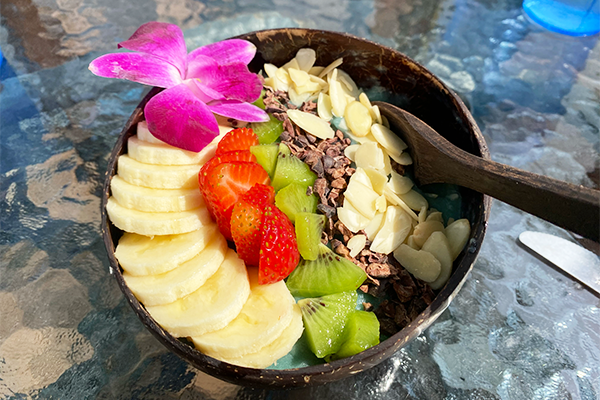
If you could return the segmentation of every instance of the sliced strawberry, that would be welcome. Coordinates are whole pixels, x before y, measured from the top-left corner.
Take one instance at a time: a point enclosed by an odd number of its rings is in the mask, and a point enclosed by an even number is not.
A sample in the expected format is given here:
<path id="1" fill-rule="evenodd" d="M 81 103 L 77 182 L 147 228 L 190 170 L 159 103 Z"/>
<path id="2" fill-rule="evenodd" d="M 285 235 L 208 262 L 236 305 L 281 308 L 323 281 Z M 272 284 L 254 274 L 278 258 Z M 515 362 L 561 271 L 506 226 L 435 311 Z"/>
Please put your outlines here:
<path id="1" fill-rule="evenodd" d="M 216 154 L 219 155 L 225 152 L 240 150 L 249 150 L 251 146 L 259 145 L 258 137 L 251 128 L 244 128 L 235 129 L 227 133 L 218 144 Z"/>
<path id="2" fill-rule="evenodd" d="M 262 218 L 264 209 L 267 204 L 274 204 L 275 192 L 271 186 L 257 184 L 247 191 L 233 207 L 231 218 L 231 231 L 238 255 L 249 266 L 259 266 L 259 253 L 261 242 L 261 232 Z"/>
<path id="3" fill-rule="evenodd" d="M 199 175 L 199 182 L 201 190 L 205 179 L 207 174 L 207 170 L 216 165 L 226 162 L 234 161 L 257 162 L 256 157 L 248 150 L 240 150 L 236 151 L 226 152 L 219 155 L 215 155 L 204 164 L 200 170 Z"/>
<path id="4" fill-rule="evenodd" d="M 229 240 L 232 240 L 230 228 L 230 220 L 233 207 L 240 197 L 248 191 L 253 186 L 257 183 L 268 185 L 270 181 L 269 177 L 265 170 L 259 164 L 252 162 L 232 161 L 213 165 L 201 174 L 203 182 L 202 191 L 205 201 L 214 216 L 222 234 Z"/>
<path id="5" fill-rule="evenodd" d="M 262 239 L 260 247 L 259 268 L 259 284 L 265 284 L 274 283 L 285 278 L 292 272 L 299 262 L 300 257 L 297 245 L 294 226 L 285 214 L 274 205 L 269 204 L 265 206 L 262 223 L 261 232 Z"/>

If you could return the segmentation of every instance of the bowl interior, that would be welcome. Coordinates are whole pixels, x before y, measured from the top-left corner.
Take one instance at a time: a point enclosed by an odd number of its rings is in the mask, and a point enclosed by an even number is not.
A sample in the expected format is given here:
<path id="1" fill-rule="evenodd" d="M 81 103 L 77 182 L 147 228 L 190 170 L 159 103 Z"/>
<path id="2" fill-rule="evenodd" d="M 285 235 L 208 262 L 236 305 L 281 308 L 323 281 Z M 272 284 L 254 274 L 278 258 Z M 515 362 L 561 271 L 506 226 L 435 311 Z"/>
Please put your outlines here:
<path id="1" fill-rule="evenodd" d="M 398 52 L 375 43 L 346 34 L 306 29 L 277 29 L 250 33 L 238 37 L 255 43 L 258 53 L 250 65 L 251 70 L 258 73 L 266 61 L 280 66 L 294 57 L 299 49 L 309 47 L 317 52 L 317 65 L 324 66 L 341 57 L 345 60 L 340 67 L 353 78 L 359 87 L 374 93 L 387 93 L 387 100 L 409 111 L 434 128 L 454 144 L 475 155 L 489 158 L 489 153 L 479 129 L 461 100 L 425 68 Z M 134 296 L 124 282 L 121 269 L 114 255 L 114 250 L 122 232 L 111 224 L 105 210 L 106 202 L 110 194 L 110 180 L 116 172 L 117 157 L 126 152 L 127 137 L 135 134 L 135 126 L 142 118 L 145 103 L 161 89 L 154 88 L 142 101 L 130 117 L 111 154 L 102 198 L 102 231 L 112 270 L 122 291 L 135 312 L 145 325 L 165 346 L 202 371 L 229 382 L 258 387 L 285 387 L 321 384 L 340 379 L 377 365 L 423 331 L 440 315 L 460 289 L 471 269 L 481 245 L 489 212 L 490 198 L 461 187 L 462 216 L 468 218 L 472 227 L 470 242 L 455 262 L 453 274 L 447 284 L 418 318 L 396 334 L 378 345 L 352 357 L 326 364 L 287 370 L 254 369 L 235 366 L 204 355 L 183 341 L 176 339 L 158 325 Z"/>

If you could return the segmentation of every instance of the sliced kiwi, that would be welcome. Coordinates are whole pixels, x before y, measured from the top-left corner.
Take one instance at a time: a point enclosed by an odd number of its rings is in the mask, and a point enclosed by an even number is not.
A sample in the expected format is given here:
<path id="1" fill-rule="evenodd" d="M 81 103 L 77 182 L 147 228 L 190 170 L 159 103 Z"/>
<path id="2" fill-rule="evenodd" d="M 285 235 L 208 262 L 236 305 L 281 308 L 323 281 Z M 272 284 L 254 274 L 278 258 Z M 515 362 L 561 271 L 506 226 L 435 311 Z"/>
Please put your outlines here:
<path id="1" fill-rule="evenodd" d="M 331 356 L 331 360 L 335 360 L 351 356 L 359 353 L 378 344 L 380 335 L 380 327 L 379 322 L 375 314 L 371 312 L 356 310 L 349 314 L 348 319 L 345 325 L 342 343 L 338 351 Z"/>
<path id="2" fill-rule="evenodd" d="M 295 217 L 295 230 L 299 253 L 306 260 L 315 260 L 319 254 L 319 245 L 321 242 L 321 236 L 325 220 L 325 216 L 321 214 L 302 212 L 298 212 Z"/>
<path id="3" fill-rule="evenodd" d="M 348 291 L 354 291 L 366 280 L 366 274 L 362 269 L 352 262 L 336 254 L 323 244 L 319 243 L 319 253 L 316 260 L 301 260 L 299 264 L 290 275 L 286 283 L 289 289 L 294 296 L 307 297 L 312 297 Z"/>
<path id="4" fill-rule="evenodd" d="M 269 175 L 272 179 L 274 173 L 278 155 L 279 151 L 279 145 L 275 144 L 270 144 L 266 145 L 259 145 L 250 147 L 250 152 L 256 157 L 257 161 L 265 170 Z"/>
<path id="5" fill-rule="evenodd" d="M 291 154 L 291 151 L 287 145 L 283 143 L 280 143 L 279 146 L 279 154 L 281 154 L 286 155 L 286 156 Z"/>
<path id="6" fill-rule="evenodd" d="M 322 358 L 335 353 L 338 351 L 343 341 L 344 327 L 347 321 L 348 315 L 355 310 L 357 298 L 357 293 L 354 291 L 350 292 L 338 293 L 315 298 L 307 298 L 297 301 L 300 307 L 305 328 L 306 337 L 311 350 L 317 357 Z"/>
<path id="7" fill-rule="evenodd" d="M 315 213 L 319 202 L 319 199 L 316 194 L 312 194 L 309 196 L 306 194 L 308 186 L 298 183 L 292 183 L 281 189 L 276 195 L 275 200 L 276 206 L 287 215 L 290 220 L 294 223 L 296 214 L 300 212 Z"/>
<path id="8" fill-rule="evenodd" d="M 313 185 L 317 177 L 315 173 L 311 171 L 309 166 L 298 158 L 291 154 L 286 154 L 280 151 L 278 156 L 277 163 L 272 181 L 272 185 L 276 191 L 277 191 L 292 183 L 300 183 L 306 186 Z"/>
<path id="9" fill-rule="evenodd" d="M 283 123 L 276 118 L 272 115 L 269 115 L 269 121 L 252 123 L 249 125 L 257 136 L 260 144 L 270 144 L 276 141 L 279 137 L 283 131 Z"/>
<path id="10" fill-rule="evenodd" d="M 265 91 L 264 88 L 261 92 L 261 93 L 257 100 L 255 100 L 252 104 L 264 110 L 266 108 L 264 104 Z"/>

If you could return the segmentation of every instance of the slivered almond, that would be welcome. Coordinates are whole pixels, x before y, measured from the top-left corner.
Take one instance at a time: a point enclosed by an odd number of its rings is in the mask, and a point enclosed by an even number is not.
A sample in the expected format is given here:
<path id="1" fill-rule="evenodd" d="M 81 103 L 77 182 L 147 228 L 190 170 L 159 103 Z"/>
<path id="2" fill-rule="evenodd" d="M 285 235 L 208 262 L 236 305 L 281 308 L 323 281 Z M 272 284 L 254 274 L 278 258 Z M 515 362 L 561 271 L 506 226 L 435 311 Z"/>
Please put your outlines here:
<path id="1" fill-rule="evenodd" d="M 368 109 L 361 102 L 353 101 L 346 106 L 344 113 L 344 117 L 348 126 L 354 135 L 361 137 L 365 136 L 369 133 L 372 123 L 372 119 Z"/>
<path id="2" fill-rule="evenodd" d="M 308 83 L 310 78 L 309 79 L 309 74 L 305 71 L 298 69 L 293 68 L 289 68 L 288 71 L 290 78 L 294 84 L 298 87 L 302 86 Z"/>
<path id="3" fill-rule="evenodd" d="M 379 144 L 387 150 L 389 154 L 400 155 L 402 151 L 406 149 L 407 147 L 406 143 L 392 132 L 390 129 L 381 124 L 376 123 L 371 126 L 371 132 Z"/>
<path id="4" fill-rule="evenodd" d="M 347 246 L 350 250 L 350 257 L 354 257 L 360 253 L 365 247 L 366 243 L 366 236 L 362 234 L 359 234 L 354 236 L 348 240 Z"/>
<path id="5" fill-rule="evenodd" d="M 276 76 L 276 72 L 278 69 L 276 66 L 270 63 L 266 63 L 265 65 L 264 63 L 264 70 L 268 77 L 273 78 Z"/>
<path id="6" fill-rule="evenodd" d="M 328 139 L 334 137 L 334 132 L 329 123 L 320 118 L 316 115 L 297 110 L 292 110 L 290 109 L 286 111 L 290 119 L 300 127 L 309 133 L 321 139 Z"/>
<path id="7" fill-rule="evenodd" d="M 316 60 L 316 53 L 313 49 L 307 48 L 303 48 L 297 51 L 296 57 L 295 57 L 300 69 L 306 72 L 310 72 L 311 68 L 313 67 Z"/>
<path id="8" fill-rule="evenodd" d="M 343 58 L 338 58 L 329 65 L 324 68 L 318 75 L 319 78 L 323 78 L 325 76 L 331 71 L 338 67 L 339 66 L 343 63 Z"/>
<path id="9" fill-rule="evenodd" d="M 329 95 L 322 92 L 318 94 L 317 105 L 317 112 L 320 118 L 326 121 L 330 121 L 333 118 L 331 100 Z"/>

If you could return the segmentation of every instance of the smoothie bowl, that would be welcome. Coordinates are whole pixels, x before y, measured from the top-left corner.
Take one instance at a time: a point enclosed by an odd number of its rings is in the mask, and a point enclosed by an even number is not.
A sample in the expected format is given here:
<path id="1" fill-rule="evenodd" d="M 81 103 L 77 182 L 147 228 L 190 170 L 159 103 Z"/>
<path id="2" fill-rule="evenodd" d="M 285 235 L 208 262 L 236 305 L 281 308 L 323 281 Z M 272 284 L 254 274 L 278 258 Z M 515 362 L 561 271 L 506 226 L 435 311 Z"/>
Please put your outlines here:
<path id="1" fill-rule="evenodd" d="M 144 106 L 163 89 L 153 88 L 132 113 L 111 154 L 102 200 L 102 231 L 112 271 L 125 297 L 143 323 L 167 348 L 202 371 L 229 382 L 257 387 L 281 388 L 323 384 L 348 377 L 381 363 L 428 327 L 444 311 L 467 279 L 483 240 L 491 199 L 468 189 L 446 185 L 414 186 L 410 176 L 411 160 L 399 135 L 370 101 L 383 100 L 398 105 L 420 118 L 456 145 L 473 154 L 489 159 L 489 154 L 480 131 L 462 101 L 428 70 L 395 50 L 347 34 L 305 29 L 276 29 L 245 34 L 237 37 L 257 47 L 247 68 L 261 76 L 263 90 L 256 104 L 267 112 L 269 121 L 246 124 L 230 118 L 218 118 L 220 134 L 199 152 L 182 151 L 165 144 L 151 134 Z M 260 175 L 252 189 L 232 202 L 227 213 L 215 209 L 223 200 L 222 188 L 246 164 L 259 165 Z M 239 221 L 248 222 L 260 202 L 259 235 L 242 233 Z M 172 219 L 177 232 L 146 229 L 166 225 L 145 219 L 154 212 Z M 257 131 L 258 140 L 243 148 L 248 132 Z M 266 214 L 287 221 L 280 226 L 265 218 Z M 178 191 L 176 200 L 161 189 Z M 191 169 L 186 179 L 176 171 Z M 227 214 L 227 227 L 222 228 L 222 214 Z M 272 249 L 285 249 L 284 254 L 270 253 Z M 279 243 L 265 238 L 286 237 Z M 273 267 L 263 272 L 263 262 Z M 168 165 L 166 174 L 160 165 Z"/>

